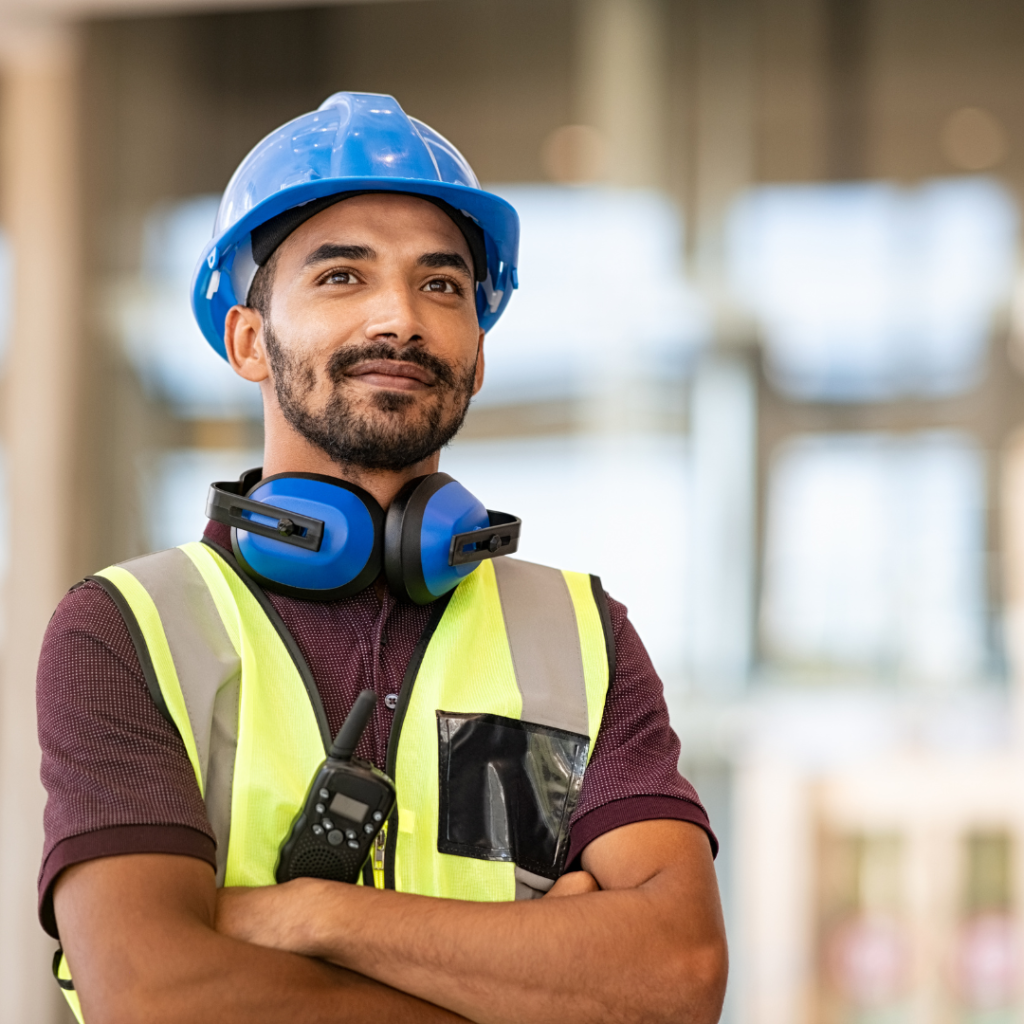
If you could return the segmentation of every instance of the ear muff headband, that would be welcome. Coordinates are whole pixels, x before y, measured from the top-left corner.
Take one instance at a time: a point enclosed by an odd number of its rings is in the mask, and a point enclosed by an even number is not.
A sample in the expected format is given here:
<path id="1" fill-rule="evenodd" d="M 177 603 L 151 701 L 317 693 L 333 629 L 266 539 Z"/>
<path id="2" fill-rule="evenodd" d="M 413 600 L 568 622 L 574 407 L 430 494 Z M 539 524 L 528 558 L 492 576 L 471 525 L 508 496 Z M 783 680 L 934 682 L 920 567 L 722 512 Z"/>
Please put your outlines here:
<path id="1" fill-rule="evenodd" d="M 233 552 L 242 567 L 261 585 L 295 598 L 327 601 L 353 595 L 369 586 L 381 572 L 384 513 L 372 495 L 357 486 L 325 475 L 284 473 L 255 482 L 242 501 L 224 490 L 232 485 L 218 484 L 212 488 L 207 515 L 230 526 Z M 252 478 L 247 474 L 242 483 Z"/>

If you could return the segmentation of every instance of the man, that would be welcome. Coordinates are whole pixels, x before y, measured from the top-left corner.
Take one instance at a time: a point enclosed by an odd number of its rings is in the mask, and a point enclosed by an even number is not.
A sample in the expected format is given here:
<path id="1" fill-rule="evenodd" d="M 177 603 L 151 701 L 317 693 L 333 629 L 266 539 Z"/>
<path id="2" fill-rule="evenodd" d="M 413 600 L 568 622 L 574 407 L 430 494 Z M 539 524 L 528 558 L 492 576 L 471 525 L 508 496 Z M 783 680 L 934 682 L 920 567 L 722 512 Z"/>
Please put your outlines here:
<path id="1" fill-rule="evenodd" d="M 622 608 L 586 578 L 500 557 L 474 564 L 432 593 L 406 586 L 407 526 L 398 540 L 370 530 L 387 566 L 368 560 L 325 581 L 318 576 L 340 535 L 324 512 L 320 548 L 296 549 L 307 529 L 264 503 L 271 516 L 210 523 L 203 542 L 114 566 L 70 591 L 50 623 L 39 668 L 39 702 L 48 835 L 40 883 L 41 921 L 64 945 L 57 978 L 86 1022 L 474 1020 L 479 1022 L 716 1021 L 726 974 L 725 940 L 712 861 L 714 838 L 694 790 L 677 773 L 678 750 L 655 673 Z M 385 96 L 340 94 L 265 139 L 235 173 L 197 277 L 193 303 L 205 334 L 239 374 L 262 388 L 266 441 L 262 480 L 243 489 L 263 502 L 271 487 L 319 486 L 388 520 L 423 478 L 436 484 L 440 450 L 455 434 L 484 376 L 483 341 L 514 288 L 517 222 L 508 205 L 482 191 L 457 150 Z M 364 687 L 381 696 L 358 752 L 395 777 L 399 802 L 357 886 L 305 877 L 273 886 L 277 854 L 325 747 Z M 453 759 L 456 728 L 487 740 L 464 772 Z M 489 751 L 497 734 L 529 739 L 525 761 Z M 444 575 L 467 544 L 458 518 Z M 547 761 L 540 785 L 535 761 L 554 749 L 576 753 Z M 549 823 L 533 836 L 520 821 Z"/>

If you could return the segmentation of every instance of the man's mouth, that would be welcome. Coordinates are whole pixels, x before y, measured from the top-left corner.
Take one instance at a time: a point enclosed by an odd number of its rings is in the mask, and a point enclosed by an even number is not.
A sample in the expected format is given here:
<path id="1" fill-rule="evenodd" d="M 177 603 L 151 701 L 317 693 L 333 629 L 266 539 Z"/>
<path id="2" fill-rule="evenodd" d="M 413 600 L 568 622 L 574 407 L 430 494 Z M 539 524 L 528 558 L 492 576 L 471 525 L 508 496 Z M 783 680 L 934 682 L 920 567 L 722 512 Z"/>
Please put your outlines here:
<path id="1" fill-rule="evenodd" d="M 343 372 L 345 376 L 359 379 L 363 382 L 372 386 L 396 390 L 419 390 L 425 387 L 433 387 L 437 377 L 426 368 L 409 362 L 383 359 L 360 361 Z"/>

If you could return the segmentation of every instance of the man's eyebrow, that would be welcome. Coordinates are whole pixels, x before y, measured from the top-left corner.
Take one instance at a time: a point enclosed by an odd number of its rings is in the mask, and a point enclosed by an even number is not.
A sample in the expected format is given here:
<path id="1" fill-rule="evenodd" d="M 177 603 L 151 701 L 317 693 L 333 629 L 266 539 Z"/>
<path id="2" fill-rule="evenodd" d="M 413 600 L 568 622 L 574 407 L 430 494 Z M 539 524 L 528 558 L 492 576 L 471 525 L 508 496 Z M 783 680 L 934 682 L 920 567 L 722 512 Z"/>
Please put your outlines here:
<path id="1" fill-rule="evenodd" d="M 472 278 L 472 274 L 465 260 L 457 251 L 438 251 L 422 254 L 417 261 L 419 265 L 431 268 L 453 268 L 461 271 Z"/>
<path id="2" fill-rule="evenodd" d="M 363 245 L 347 245 L 335 243 L 324 243 L 305 257 L 304 265 L 309 266 L 335 259 L 342 259 L 356 261 L 366 261 L 375 259 L 377 254 L 371 247 Z"/>

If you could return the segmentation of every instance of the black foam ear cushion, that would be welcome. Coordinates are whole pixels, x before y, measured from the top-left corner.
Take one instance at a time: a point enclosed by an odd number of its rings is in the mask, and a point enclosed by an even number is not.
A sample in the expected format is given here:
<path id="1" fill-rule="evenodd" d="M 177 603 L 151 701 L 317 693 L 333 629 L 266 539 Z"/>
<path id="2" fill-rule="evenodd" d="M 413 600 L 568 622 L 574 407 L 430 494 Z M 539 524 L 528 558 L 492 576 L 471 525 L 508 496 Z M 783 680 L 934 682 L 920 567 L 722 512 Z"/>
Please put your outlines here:
<path id="1" fill-rule="evenodd" d="M 390 505 L 386 514 L 384 534 L 384 568 L 388 586 L 396 597 L 421 605 L 429 604 L 438 597 L 427 588 L 423 575 L 421 546 L 423 515 L 429 499 L 444 486 L 454 481 L 450 475 L 440 472 L 416 478 L 404 485 Z"/>

